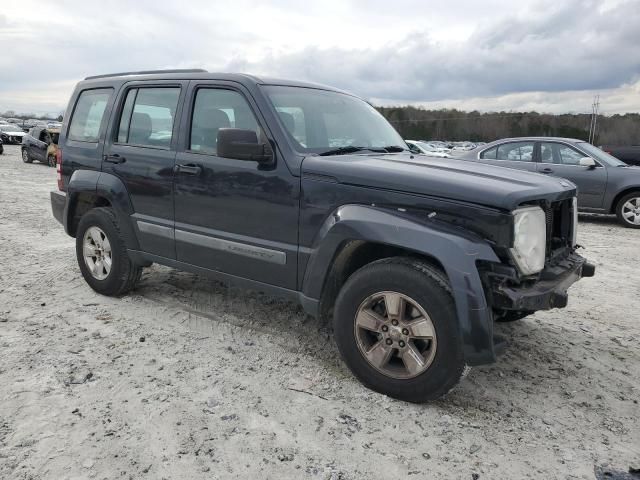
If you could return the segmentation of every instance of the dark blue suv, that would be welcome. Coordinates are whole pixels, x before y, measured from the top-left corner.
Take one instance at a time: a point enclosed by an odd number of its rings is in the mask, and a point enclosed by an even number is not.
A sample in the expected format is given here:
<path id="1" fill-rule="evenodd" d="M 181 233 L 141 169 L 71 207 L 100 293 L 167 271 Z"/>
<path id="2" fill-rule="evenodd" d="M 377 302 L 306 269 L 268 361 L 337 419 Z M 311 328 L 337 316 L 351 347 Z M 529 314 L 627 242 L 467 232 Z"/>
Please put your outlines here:
<path id="1" fill-rule="evenodd" d="M 511 172 L 506 179 L 504 169 L 448 159 L 436 159 L 412 154 L 400 136 L 374 108 L 358 97 L 323 86 L 251 76 L 190 71 L 139 72 L 91 77 L 79 83 L 71 97 L 60 135 L 57 163 L 59 190 L 50 194 L 54 215 L 76 241 L 77 259 L 84 278 L 93 289 L 105 295 L 121 295 L 134 287 L 143 269 L 154 262 L 240 284 L 299 302 L 310 315 L 333 318 L 335 338 L 345 363 L 364 384 L 380 392 L 409 401 L 423 401 L 443 395 L 457 383 L 468 367 L 493 362 L 503 345 L 493 334 L 494 322 L 519 319 L 535 311 L 566 306 L 568 287 L 581 277 L 594 275 L 594 267 L 576 253 L 576 189 L 570 182 L 523 172 Z"/>

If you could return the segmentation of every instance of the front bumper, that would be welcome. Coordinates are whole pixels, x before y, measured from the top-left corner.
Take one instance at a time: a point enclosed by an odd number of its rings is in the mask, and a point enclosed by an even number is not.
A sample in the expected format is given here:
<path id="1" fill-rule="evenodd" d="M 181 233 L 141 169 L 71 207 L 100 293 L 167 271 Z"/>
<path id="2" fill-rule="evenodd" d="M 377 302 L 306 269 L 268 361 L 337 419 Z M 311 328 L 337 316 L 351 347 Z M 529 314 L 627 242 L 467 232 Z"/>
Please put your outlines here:
<path id="1" fill-rule="evenodd" d="M 568 302 L 567 289 L 582 277 L 592 277 L 595 273 L 595 266 L 576 253 L 572 253 L 565 258 L 546 268 L 541 273 L 537 281 L 522 282 L 518 285 L 513 280 L 501 275 L 492 275 L 491 284 L 491 303 L 493 308 L 504 310 L 533 312 L 539 310 L 548 310 L 554 308 L 565 308 Z"/>
<path id="2" fill-rule="evenodd" d="M 50 194 L 51 203 L 52 211 L 54 218 L 59 222 L 64 225 L 64 212 L 66 204 L 67 197 L 65 192 L 59 191 L 51 191 Z"/>

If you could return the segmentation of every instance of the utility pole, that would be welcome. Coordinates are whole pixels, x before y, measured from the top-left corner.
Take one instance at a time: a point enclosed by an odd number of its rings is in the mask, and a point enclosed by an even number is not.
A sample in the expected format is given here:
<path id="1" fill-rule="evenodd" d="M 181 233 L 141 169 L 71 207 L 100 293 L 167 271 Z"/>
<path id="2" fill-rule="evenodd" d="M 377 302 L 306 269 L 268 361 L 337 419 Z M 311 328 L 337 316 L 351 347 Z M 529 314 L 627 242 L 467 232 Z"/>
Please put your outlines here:
<path id="1" fill-rule="evenodd" d="M 599 110 L 599 104 L 600 106 L 599 99 L 600 95 L 598 93 L 594 98 L 592 106 L 592 112 L 590 124 L 589 137 L 588 142 L 591 143 L 595 142 L 596 134 L 597 117 Z"/>

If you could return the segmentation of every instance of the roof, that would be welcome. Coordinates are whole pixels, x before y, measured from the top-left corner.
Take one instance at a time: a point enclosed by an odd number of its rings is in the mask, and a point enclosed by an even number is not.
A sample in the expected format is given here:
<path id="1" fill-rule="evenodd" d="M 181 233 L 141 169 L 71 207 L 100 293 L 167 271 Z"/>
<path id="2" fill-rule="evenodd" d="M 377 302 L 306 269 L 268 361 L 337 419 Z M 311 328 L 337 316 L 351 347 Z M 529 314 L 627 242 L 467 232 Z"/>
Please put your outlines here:
<path id="1" fill-rule="evenodd" d="M 562 141 L 572 143 L 585 142 L 585 140 L 578 139 L 566 137 L 559 137 L 537 136 L 530 136 L 526 137 L 518 137 L 502 138 L 481 146 L 485 147 L 492 144 L 497 143 L 509 142 L 516 141 Z"/>
<path id="2" fill-rule="evenodd" d="M 272 85 L 293 86 L 320 89 L 348 93 L 332 87 L 320 84 L 308 82 L 276 78 L 265 76 L 260 77 L 252 74 L 240 73 L 209 72 L 203 69 L 176 69 L 174 70 L 160 70 L 144 71 L 124 72 L 109 74 L 104 74 L 86 77 L 83 81 L 90 82 L 102 82 L 110 80 L 201 80 L 216 80 L 231 81 L 243 84 L 249 83 L 263 85 Z"/>

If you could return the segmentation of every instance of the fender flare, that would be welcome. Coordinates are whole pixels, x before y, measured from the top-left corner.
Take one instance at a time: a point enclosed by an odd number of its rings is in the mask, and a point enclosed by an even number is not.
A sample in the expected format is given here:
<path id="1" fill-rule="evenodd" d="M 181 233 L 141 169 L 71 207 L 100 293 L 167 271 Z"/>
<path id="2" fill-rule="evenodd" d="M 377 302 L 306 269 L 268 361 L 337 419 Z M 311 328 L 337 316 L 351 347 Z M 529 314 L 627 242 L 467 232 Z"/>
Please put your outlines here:
<path id="1" fill-rule="evenodd" d="M 491 310 L 487 303 L 480 275 L 476 265 L 476 261 L 500 262 L 490 245 L 478 236 L 466 231 L 427 217 L 421 219 L 402 213 L 373 206 L 353 205 L 344 205 L 335 210 L 325 221 L 315 238 L 303 280 L 302 291 L 305 298 L 320 299 L 326 278 L 330 274 L 334 259 L 344 244 L 357 240 L 379 243 L 397 247 L 433 258 L 442 265 L 451 284 L 466 362 L 469 366 L 495 362 L 493 339 L 493 322 Z"/>
<path id="2" fill-rule="evenodd" d="M 67 199 L 63 216 L 63 223 L 66 231 L 70 236 L 75 236 L 73 229 L 74 212 L 79 198 L 81 194 L 87 194 L 102 198 L 108 201 L 116 216 L 119 228 L 127 249 L 139 250 L 139 243 L 130 215 L 134 212 L 127 189 L 122 180 L 112 174 L 91 170 L 76 170 L 72 175 L 67 186 Z"/>

